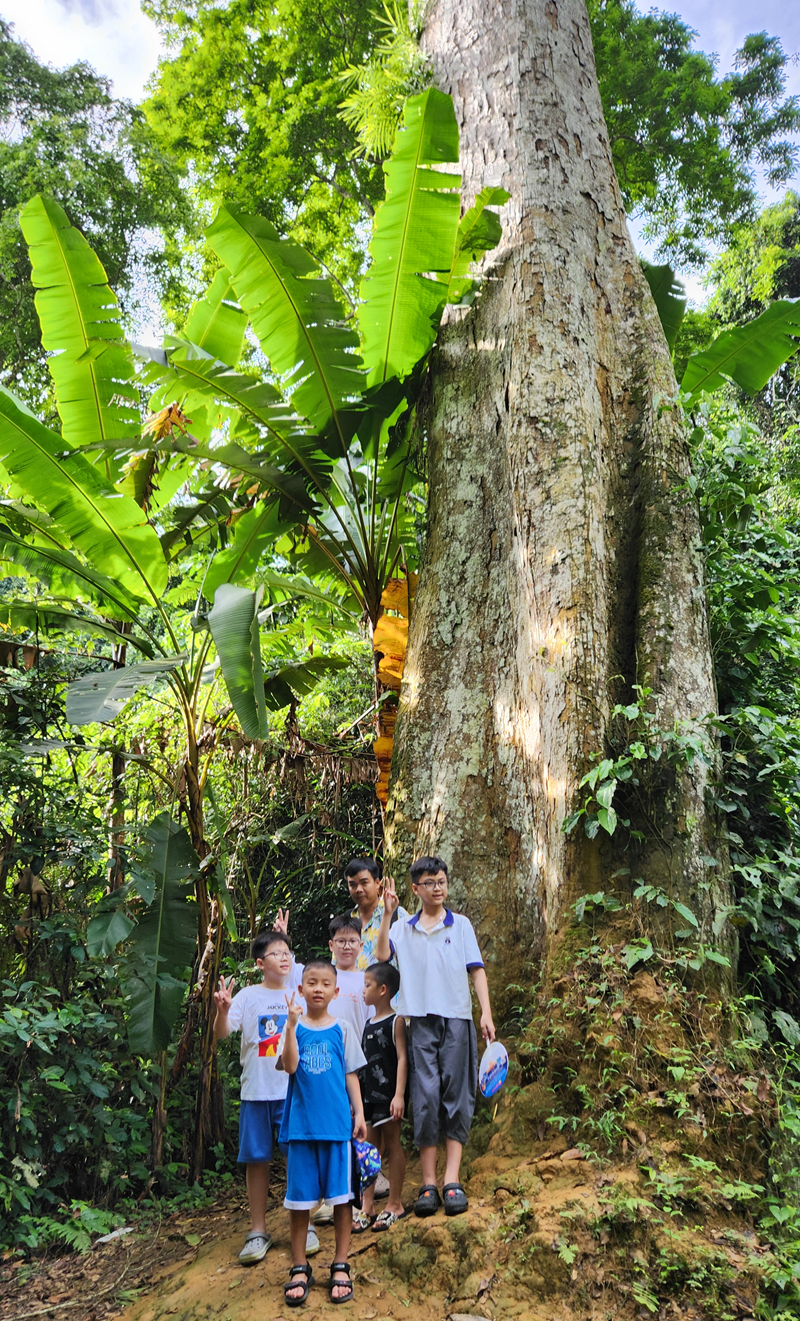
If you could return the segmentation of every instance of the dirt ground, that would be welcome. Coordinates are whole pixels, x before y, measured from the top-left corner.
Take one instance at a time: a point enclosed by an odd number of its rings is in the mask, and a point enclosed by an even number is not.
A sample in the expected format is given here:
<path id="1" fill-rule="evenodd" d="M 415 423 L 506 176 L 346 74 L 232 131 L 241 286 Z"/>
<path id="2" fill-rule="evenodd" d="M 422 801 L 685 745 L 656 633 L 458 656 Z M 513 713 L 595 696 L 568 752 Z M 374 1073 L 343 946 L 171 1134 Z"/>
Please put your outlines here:
<path id="1" fill-rule="evenodd" d="M 199 1211 L 177 1213 L 146 1232 L 139 1230 L 78 1256 L 74 1254 L 39 1264 L 7 1263 L 0 1273 L 0 1321 L 63 1317 L 67 1321 L 206 1321 L 285 1321 L 301 1312 L 284 1306 L 283 1287 L 291 1261 L 287 1214 L 277 1201 L 266 1220 L 274 1244 L 263 1262 L 245 1269 L 236 1259 L 248 1227 L 244 1188 L 238 1187 L 228 1197 Z M 567 1321 L 574 1313 L 531 1298 L 527 1282 L 520 1281 L 527 1303 L 496 1289 L 501 1278 L 492 1232 L 503 1215 L 503 1191 L 488 1198 L 472 1196 L 470 1210 L 463 1216 L 446 1218 L 442 1211 L 424 1221 L 410 1216 L 383 1234 L 366 1233 L 353 1237 L 350 1258 L 357 1296 L 344 1313 L 329 1300 L 326 1285 L 334 1250 L 333 1227 L 320 1227 L 321 1251 L 311 1260 L 316 1281 L 302 1315 L 309 1321 L 350 1315 L 356 1321 L 466 1321 L 523 1316 L 533 1321 Z M 412 1163 L 404 1192 L 407 1204 L 413 1200 L 420 1176 Z M 575 1167 L 569 1166 L 568 1184 L 575 1185 Z"/>

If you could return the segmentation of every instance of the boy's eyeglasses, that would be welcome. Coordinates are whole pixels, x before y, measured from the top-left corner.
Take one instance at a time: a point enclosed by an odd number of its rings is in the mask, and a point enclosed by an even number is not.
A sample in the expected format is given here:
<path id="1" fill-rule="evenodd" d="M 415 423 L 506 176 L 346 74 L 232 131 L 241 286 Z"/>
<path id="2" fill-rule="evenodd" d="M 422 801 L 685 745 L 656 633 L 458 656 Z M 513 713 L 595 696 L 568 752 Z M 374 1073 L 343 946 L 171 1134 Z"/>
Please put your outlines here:
<path id="1" fill-rule="evenodd" d="M 343 948 L 350 947 L 356 947 L 362 943 L 359 939 L 346 940 L 348 939 L 334 939 L 333 943 Z"/>
<path id="2" fill-rule="evenodd" d="M 416 887 L 419 888 L 424 889 L 429 892 L 436 889 L 446 889 L 448 884 L 446 880 L 443 881 L 437 880 L 431 881 L 419 881 L 415 883 Z"/>

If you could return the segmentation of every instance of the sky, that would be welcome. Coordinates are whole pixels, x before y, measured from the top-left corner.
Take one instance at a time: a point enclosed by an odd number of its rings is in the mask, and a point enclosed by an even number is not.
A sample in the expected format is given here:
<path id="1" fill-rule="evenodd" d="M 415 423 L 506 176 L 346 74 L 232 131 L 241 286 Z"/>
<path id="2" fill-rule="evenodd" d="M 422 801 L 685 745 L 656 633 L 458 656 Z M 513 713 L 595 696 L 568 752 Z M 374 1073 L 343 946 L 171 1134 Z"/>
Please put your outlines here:
<path id="1" fill-rule="evenodd" d="M 140 12 L 138 0 L 0 0 L 0 16 L 14 24 L 15 34 L 30 45 L 39 59 L 60 67 L 85 59 L 100 73 L 112 78 L 115 95 L 136 100 L 141 97 L 147 80 L 156 67 L 161 44 L 156 26 Z M 698 33 L 697 44 L 700 49 L 718 54 L 721 73 L 732 69 L 734 53 L 745 35 L 762 29 L 779 37 L 787 55 L 796 57 L 789 67 L 788 90 L 800 96 L 800 3 L 796 0 L 760 0 L 756 7 L 751 0 L 664 0 L 655 7 L 678 13 Z M 697 281 L 689 280 L 689 293 L 696 301 L 703 296 Z M 765 187 L 761 191 L 765 202 L 780 196 Z M 643 253 L 649 256 L 634 223 L 634 237 Z M 650 7 L 646 0 L 637 0 L 641 11 Z"/>
<path id="2" fill-rule="evenodd" d="M 0 15 L 15 25 L 15 34 L 29 44 L 39 58 L 60 67 L 85 59 L 99 72 L 113 79 L 116 95 L 136 99 L 141 96 L 146 80 L 156 67 L 160 45 L 156 26 L 140 12 L 138 0 L 0 0 Z M 702 50 L 719 53 L 721 71 L 730 70 L 735 50 L 747 32 L 764 29 L 780 37 L 786 54 L 799 56 L 790 71 L 791 91 L 800 94 L 800 4 L 795 0 L 760 0 L 757 6 L 750 0 L 677 0 L 673 5 L 666 0 L 656 6 L 677 13 L 699 33 L 698 44 Z M 645 0 L 638 0 L 641 11 L 650 7 Z"/>

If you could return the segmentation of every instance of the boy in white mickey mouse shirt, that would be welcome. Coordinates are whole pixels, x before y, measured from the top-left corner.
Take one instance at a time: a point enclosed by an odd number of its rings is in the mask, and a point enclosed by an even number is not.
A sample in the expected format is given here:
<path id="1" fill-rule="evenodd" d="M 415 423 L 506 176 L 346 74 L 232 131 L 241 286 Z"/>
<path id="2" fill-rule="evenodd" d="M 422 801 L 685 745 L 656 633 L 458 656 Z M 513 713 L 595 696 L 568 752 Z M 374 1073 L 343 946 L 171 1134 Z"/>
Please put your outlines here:
<path id="1" fill-rule="evenodd" d="M 251 951 L 262 977 L 260 984 L 243 988 L 233 996 L 234 978 L 227 985 L 223 977 L 214 996 L 217 1012 L 214 1027 L 214 1040 L 224 1039 L 232 1032 L 241 1031 L 241 1090 L 239 1163 L 246 1163 L 246 1177 L 251 1226 L 239 1259 L 243 1264 L 254 1264 L 263 1259 L 271 1245 L 265 1222 L 271 1161 L 276 1135 L 280 1128 L 288 1085 L 287 1074 L 276 1071 L 277 1046 L 287 1019 L 286 992 L 298 990 L 304 966 L 294 962 L 283 913 L 279 915 L 275 930 L 262 932 L 253 941 Z M 309 1256 L 319 1250 L 319 1241 L 314 1230 L 309 1230 L 306 1252 Z"/>

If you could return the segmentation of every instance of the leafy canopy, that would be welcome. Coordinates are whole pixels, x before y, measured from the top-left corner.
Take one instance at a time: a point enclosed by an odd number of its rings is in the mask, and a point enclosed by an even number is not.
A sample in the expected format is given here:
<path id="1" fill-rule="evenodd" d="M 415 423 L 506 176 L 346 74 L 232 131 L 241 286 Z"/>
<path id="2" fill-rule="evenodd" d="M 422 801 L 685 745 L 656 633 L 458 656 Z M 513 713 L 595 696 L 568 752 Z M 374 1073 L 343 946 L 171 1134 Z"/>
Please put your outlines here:
<path id="1" fill-rule="evenodd" d="M 358 226 L 383 196 L 380 167 L 353 154 L 359 140 L 338 114 L 344 90 L 339 76 L 352 64 L 360 64 L 372 49 L 379 31 L 371 0 L 236 0 L 222 7 L 213 0 L 145 0 L 144 9 L 156 21 L 173 55 L 161 62 L 145 112 L 156 139 L 177 162 L 203 204 L 235 203 L 262 217 L 308 246 L 344 280 L 353 284 L 364 256 L 358 245 Z"/>
<path id="2" fill-rule="evenodd" d="M 0 379 L 37 407 L 48 393 L 49 385 L 30 280 L 30 264 L 18 221 L 21 208 L 35 195 L 42 192 L 57 199 L 90 242 L 126 312 L 131 311 L 152 282 L 167 290 L 176 278 L 168 269 L 161 243 L 153 235 L 174 235 L 188 219 L 187 201 L 179 197 L 168 160 L 157 146 L 141 111 L 111 95 L 109 82 L 83 63 L 60 71 L 40 63 L 25 44 L 14 39 L 10 25 L 0 22 Z"/>
<path id="3" fill-rule="evenodd" d="M 740 222 L 753 218 L 757 200 L 752 170 L 761 166 L 773 186 L 786 182 L 798 164 L 798 147 L 791 139 L 800 124 L 800 109 L 795 98 L 785 96 L 787 59 L 778 40 L 762 32 L 748 36 L 737 54 L 735 70 L 719 78 L 713 58 L 693 48 L 694 31 L 676 15 L 655 11 L 640 15 L 631 0 L 588 0 L 601 96 L 617 175 L 627 211 L 644 219 L 646 236 L 657 244 L 660 256 L 684 265 L 701 264 L 713 245 L 728 243 Z"/>

